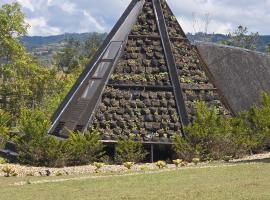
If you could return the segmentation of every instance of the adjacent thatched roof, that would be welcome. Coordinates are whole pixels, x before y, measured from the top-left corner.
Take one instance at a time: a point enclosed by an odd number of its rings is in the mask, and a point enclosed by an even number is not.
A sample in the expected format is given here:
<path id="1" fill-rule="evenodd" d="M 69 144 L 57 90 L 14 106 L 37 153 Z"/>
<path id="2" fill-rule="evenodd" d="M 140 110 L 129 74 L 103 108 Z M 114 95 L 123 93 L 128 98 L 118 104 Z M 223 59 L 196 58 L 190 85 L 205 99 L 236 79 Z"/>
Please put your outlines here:
<path id="1" fill-rule="evenodd" d="M 201 55 L 214 79 L 216 85 L 223 94 L 227 102 L 233 111 L 238 112 L 250 108 L 251 106 L 260 102 L 260 92 L 265 91 L 270 95 L 270 56 L 266 54 L 249 50 L 227 46 L 210 43 L 204 43 L 200 42 L 195 44 L 196 45 Z"/>

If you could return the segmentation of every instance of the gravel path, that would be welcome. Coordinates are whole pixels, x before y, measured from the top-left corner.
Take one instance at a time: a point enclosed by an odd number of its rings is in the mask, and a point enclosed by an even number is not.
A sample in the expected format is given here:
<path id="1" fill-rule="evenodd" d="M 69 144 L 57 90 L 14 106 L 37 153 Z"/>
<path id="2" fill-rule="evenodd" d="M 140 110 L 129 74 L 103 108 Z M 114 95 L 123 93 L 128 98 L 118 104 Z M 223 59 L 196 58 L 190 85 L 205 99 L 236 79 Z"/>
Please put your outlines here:
<path id="1" fill-rule="evenodd" d="M 92 174 L 96 173 L 96 167 L 91 165 L 71 167 L 57 168 L 36 167 L 17 165 L 19 164 L 0 164 L 0 177 L 6 174 L 1 170 L 8 166 L 15 171 L 16 175 L 20 177 L 31 176 L 56 176 L 71 175 L 88 174 Z M 133 166 L 131 170 L 127 170 L 123 165 L 106 165 L 101 168 L 99 172 L 102 173 L 124 173 L 128 171 L 132 172 L 153 171 L 158 170 L 158 167 L 153 163 L 147 163 L 145 164 L 137 164 Z M 230 163 L 234 164 L 239 162 L 250 161 L 255 161 L 265 159 L 270 159 L 270 152 L 267 153 L 254 155 L 245 157 L 241 159 L 235 159 L 226 164 L 227 165 Z M 196 166 L 192 163 L 190 163 L 185 167 L 213 167 L 216 165 L 209 165 L 209 162 L 198 163 L 198 166 Z M 166 170 L 175 169 L 175 165 L 171 164 L 166 165 Z M 218 161 L 219 165 L 223 162 L 219 162 Z"/>
<path id="2" fill-rule="evenodd" d="M 212 168 L 231 167 L 233 167 L 237 165 L 235 164 L 221 164 L 219 165 L 211 165 L 199 166 L 201 165 L 196 166 L 192 166 L 177 168 L 169 168 L 156 170 L 148 171 L 140 171 L 129 173 L 118 174 L 106 175 L 98 175 L 100 176 L 95 175 L 79 177 L 67 178 L 57 179 L 53 180 L 49 179 L 34 181 L 29 182 L 27 181 L 22 181 L 11 184 L 10 186 L 21 186 L 29 184 L 33 184 L 52 183 L 64 182 L 68 181 L 81 180 L 98 179 L 114 177 L 119 177 L 132 176 L 144 174 L 157 174 L 174 170 L 182 170 L 193 169 Z M 242 163 L 240 164 L 236 164 L 239 165 L 251 165 L 256 163 Z"/>

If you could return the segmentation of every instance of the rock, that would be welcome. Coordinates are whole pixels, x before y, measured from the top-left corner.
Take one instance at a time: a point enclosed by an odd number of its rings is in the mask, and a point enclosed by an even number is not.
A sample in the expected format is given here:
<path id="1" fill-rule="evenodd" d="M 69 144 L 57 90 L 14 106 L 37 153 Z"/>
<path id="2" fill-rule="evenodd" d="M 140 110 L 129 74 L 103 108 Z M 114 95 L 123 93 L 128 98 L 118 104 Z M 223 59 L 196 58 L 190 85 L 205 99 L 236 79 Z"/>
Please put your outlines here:
<path id="1" fill-rule="evenodd" d="M 167 114 L 168 111 L 167 108 L 161 107 L 159 109 L 159 113 L 162 114 Z"/>
<path id="2" fill-rule="evenodd" d="M 50 176 L 51 174 L 51 172 L 48 168 L 46 171 L 45 169 L 45 174 L 46 176 Z"/>
<path id="3" fill-rule="evenodd" d="M 97 120 L 102 121 L 100 120 L 104 120 L 104 116 L 101 114 L 96 114 L 96 116 L 95 116 Z"/>
<path id="4" fill-rule="evenodd" d="M 151 67 L 147 67 L 146 66 L 145 71 L 147 74 L 152 74 L 153 70 L 153 68 Z"/>
<path id="5" fill-rule="evenodd" d="M 150 99 L 146 99 L 145 98 L 144 103 L 146 107 L 150 107 L 151 105 L 151 100 Z"/>
<path id="6" fill-rule="evenodd" d="M 137 40 L 136 42 L 136 46 L 140 46 L 144 44 L 143 40 Z"/>
<path id="7" fill-rule="evenodd" d="M 154 56 L 159 59 L 164 58 L 163 54 L 159 53 L 161 52 L 156 52 L 155 51 Z"/>
<path id="8" fill-rule="evenodd" d="M 155 92 L 150 92 L 149 94 L 149 98 L 153 99 L 157 99 L 157 93 Z"/>
<path id="9" fill-rule="evenodd" d="M 137 106 L 136 101 L 132 100 L 131 102 L 130 100 L 130 105 L 132 108 L 136 108 Z"/>
<path id="10" fill-rule="evenodd" d="M 110 99 L 109 98 L 105 98 L 104 97 L 103 102 L 106 106 L 110 106 Z"/>
<path id="11" fill-rule="evenodd" d="M 145 129 L 149 131 L 152 131 L 152 123 L 150 122 L 145 122 L 144 125 Z"/>
<path id="12" fill-rule="evenodd" d="M 130 115 L 126 114 L 125 115 L 124 113 L 123 118 L 125 121 L 129 121 L 131 119 Z"/>
<path id="13" fill-rule="evenodd" d="M 152 102 L 152 106 L 157 107 L 161 106 L 160 105 L 160 101 L 159 100 L 153 99 Z"/>
<path id="14" fill-rule="evenodd" d="M 140 108 L 144 108 L 145 106 L 145 104 L 141 101 L 137 101 L 137 107 Z"/>
<path id="15" fill-rule="evenodd" d="M 161 65 L 159 68 L 160 72 L 167 72 L 168 70 L 166 66 L 165 65 Z"/>
<path id="16" fill-rule="evenodd" d="M 134 91 L 132 95 L 133 99 L 139 99 L 140 97 L 140 92 Z"/>
<path id="17" fill-rule="evenodd" d="M 159 63 L 159 62 L 156 58 L 152 58 L 151 62 L 151 66 L 152 65 L 156 67 L 158 67 Z"/>
<path id="18" fill-rule="evenodd" d="M 174 123 L 168 123 L 168 126 L 172 131 L 175 127 Z"/>
<path id="19" fill-rule="evenodd" d="M 106 113 L 106 115 L 104 114 L 106 121 L 110 121 L 112 118 L 112 114 Z"/>
<path id="20" fill-rule="evenodd" d="M 126 100 L 129 100 L 131 98 L 131 94 L 127 92 L 125 93 L 123 94 L 125 95 L 123 95 Z"/>
<path id="21" fill-rule="evenodd" d="M 112 100 L 111 102 L 111 106 L 115 107 L 119 107 L 119 101 L 115 100 Z"/>
<path id="22" fill-rule="evenodd" d="M 142 100 L 147 99 L 149 98 L 149 94 L 146 92 L 141 92 L 141 98 Z"/>
<path id="23" fill-rule="evenodd" d="M 148 114 L 144 116 L 146 117 L 143 119 L 147 122 L 152 122 L 153 120 L 153 115 Z"/>
<path id="24" fill-rule="evenodd" d="M 175 114 L 176 114 L 176 109 L 174 108 L 170 108 L 172 107 L 168 108 L 168 114 L 172 115 Z"/>
<path id="25" fill-rule="evenodd" d="M 162 119 L 160 115 L 154 115 L 154 120 L 153 121 L 157 122 L 161 122 L 161 118 Z"/>
<path id="26" fill-rule="evenodd" d="M 123 107 L 129 104 L 128 103 L 126 100 L 122 99 L 120 99 L 119 104 L 122 108 Z"/>
<path id="27" fill-rule="evenodd" d="M 153 123 L 152 126 L 154 131 L 156 131 L 160 129 L 160 123 Z"/>
<path id="28" fill-rule="evenodd" d="M 174 107 L 175 107 L 175 101 L 173 100 L 169 100 L 168 103 L 169 106 Z"/>
<path id="29" fill-rule="evenodd" d="M 166 99 L 162 99 L 161 101 L 160 99 L 160 105 L 163 107 L 167 107 L 168 103 Z"/>
<path id="30" fill-rule="evenodd" d="M 154 53 L 152 52 L 146 52 L 146 55 L 148 59 L 152 59 L 154 55 Z M 151 63 L 152 65 L 152 62 Z"/>
<path id="31" fill-rule="evenodd" d="M 115 128 L 114 130 L 113 128 L 113 133 L 116 135 L 120 135 L 122 133 L 122 129 L 120 128 Z"/>
<path id="32" fill-rule="evenodd" d="M 166 95 L 166 99 L 171 99 L 173 96 L 171 92 L 166 92 L 165 95 Z"/>
<path id="33" fill-rule="evenodd" d="M 158 111 L 158 108 L 152 107 L 149 108 L 149 109 L 151 113 L 151 114 L 155 115 Z"/>
<path id="34" fill-rule="evenodd" d="M 149 67 L 151 63 L 151 60 L 145 59 L 143 59 L 143 65 L 147 67 Z"/>
<path id="35" fill-rule="evenodd" d="M 107 109 L 107 108 L 103 103 L 102 106 L 101 104 L 99 108 L 101 112 L 105 112 Z"/>
<path id="36" fill-rule="evenodd" d="M 158 98 L 161 99 L 165 98 L 166 97 L 165 92 L 158 92 L 157 95 Z"/>
<path id="37" fill-rule="evenodd" d="M 112 129 L 117 127 L 117 123 L 115 121 L 111 121 L 110 124 L 110 126 Z"/>
<path id="38" fill-rule="evenodd" d="M 117 109 L 116 113 L 120 115 L 123 115 L 125 113 L 125 109 L 124 108 L 121 108 Z"/>

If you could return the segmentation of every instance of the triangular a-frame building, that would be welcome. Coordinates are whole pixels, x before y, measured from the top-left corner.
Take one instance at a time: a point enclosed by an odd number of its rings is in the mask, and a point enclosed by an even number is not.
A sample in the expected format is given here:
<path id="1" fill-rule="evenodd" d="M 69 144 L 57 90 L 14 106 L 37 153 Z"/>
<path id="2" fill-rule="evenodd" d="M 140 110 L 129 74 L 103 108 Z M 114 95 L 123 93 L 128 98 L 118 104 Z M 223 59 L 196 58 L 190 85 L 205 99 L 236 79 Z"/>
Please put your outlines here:
<path id="1" fill-rule="evenodd" d="M 195 111 L 194 106 L 196 101 L 203 100 L 208 104 L 217 106 L 222 114 L 227 112 L 225 100 L 220 95 L 204 65 L 196 48 L 190 43 L 165 0 L 133 0 L 119 20 L 82 74 L 55 113 L 52 119 L 52 126 L 49 133 L 58 137 L 64 138 L 68 137 L 68 130 L 83 132 L 91 128 L 98 128 L 102 134 L 102 140 L 114 141 L 127 138 L 134 134 L 143 141 L 148 142 L 164 143 L 169 142 L 171 137 L 175 134 L 184 135 L 182 127 L 193 120 Z"/>

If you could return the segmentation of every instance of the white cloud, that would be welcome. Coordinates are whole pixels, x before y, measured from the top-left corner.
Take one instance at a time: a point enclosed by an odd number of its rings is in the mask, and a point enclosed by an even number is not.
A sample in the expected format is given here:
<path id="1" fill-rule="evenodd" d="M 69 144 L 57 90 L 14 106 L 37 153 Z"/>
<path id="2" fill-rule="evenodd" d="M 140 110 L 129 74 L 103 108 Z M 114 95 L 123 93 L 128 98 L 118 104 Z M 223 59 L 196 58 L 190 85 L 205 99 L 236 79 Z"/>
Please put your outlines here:
<path id="1" fill-rule="evenodd" d="M 75 4 L 71 3 L 65 2 L 62 6 L 61 8 L 66 12 L 71 14 L 75 12 L 76 6 Z"/>
<path id="2" fill-rule="evenodd" d="M 34 7 L 30 0 L 17 0 L 23 7 L 28 9 L 32 11 L 33 12 L 34 11 Z"/>
<path id="3" fill-rule="evenodd" d="M 60 31 L 61 33 L 70 32 L 90 32 L 95 31 L 100 32 L 109 31 L 113 26 L 131 1 L 132 0 L 46 0 L 0 0 L 0 4 L 17 1 L 22 4 L 28 21 L 37 21 L 34 19 L 42 18 L 46 19 L 46 26 L 39 26 L 36 24 L 32 24 L 31 34 L 39 34 L 43 35 L 48 34 L 47 26 L 51 32 L 56 32 Z M 214 32 L 227 33 L 232 30 L 240 24 L 248 27 L 250 31 L 256 32 L 257 30 L 261 34 L 270 34 L 270 28 L 269 24 L 270 18 L 270 0 L 187 0 L 167 0 L 171 8 L 181 23 L 185 32 L 194 32 L 192 13 L 196 13 L 198 20 L 196 29 L 203 30 L 204 28 L 204 19 L 205 13 L 209 13 L 211 16 L 208 32 Z"/>
<path id="4" fill-rule="evenodd" d="M 56 35 L 61 33 L 61 31 L 60 29 L 56 27 L 52 27 L 48 25 L 46 19 L 44 17 L 40 17 L 38 18 L 26 19 L 26 22 L 30 24 L 31 26 L 29 30 L 29 35 Z"/>
<path id="5" fill-rule="evenodd" d="M 232 30 L 236 28 L 240 24 L 248 27 L 250 31 L 256 32 L 258 31 L 262 34 L 270 34 L 270 27 L 265 24 L 269 24 L 270 18 L 270 0 L 236 0 L 191 0 L 187 1 L 183 0 L 167 0 L 170 6 L 179 19 L 184 18 L 186 28 L 183 29 L 187 32 L 194 32 L 192 25 L 186 23 L 192 23 L 193 20 L 192 13 L 196 13 L 199 23 L 196 27 L 204 27 L 205 22 L 204 17 L 205 13 L 209 13 L 211 16 L 211 21 L 209 25 L 209 32 L 222 33 L 227 33 Z M 201 30 L 205 28 L 201 28 Z"/>
<path id="6" fill-rule="evenodd" d="M 81 27 L 84 27 L 84 28 L 82 28 L 82 32 L 88 31 L 86 30 L 89 29 L 85 27 L 88 27 L 89 25 L 89 21 L 90 23 L 90 24 L 94 25 L 94 28 L 95 26 L 98 32 L 103 32 L 105 31 L 105 27 L 103 26 L 92 16 L 91 15 L 89 12 L 84 10 L 83 13 L 86 18 L 85 21 L 81 21 L 80 23 Z"/>
<path id="7" fill-rule="evenodd" d="M 47 1 L 48 5 L 51 5 L 53 1 L 54 0 L 49 0 Z"/>

